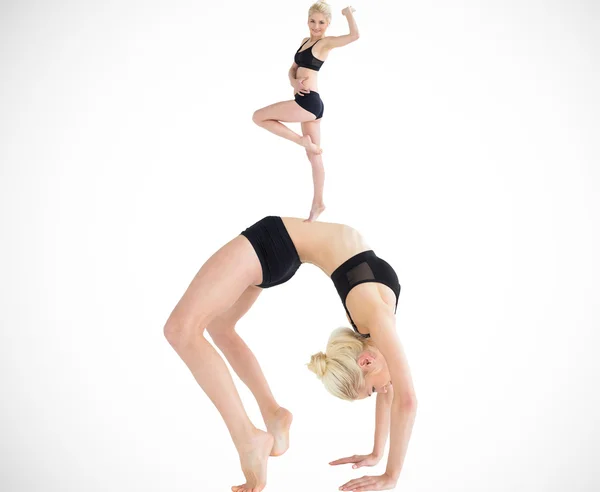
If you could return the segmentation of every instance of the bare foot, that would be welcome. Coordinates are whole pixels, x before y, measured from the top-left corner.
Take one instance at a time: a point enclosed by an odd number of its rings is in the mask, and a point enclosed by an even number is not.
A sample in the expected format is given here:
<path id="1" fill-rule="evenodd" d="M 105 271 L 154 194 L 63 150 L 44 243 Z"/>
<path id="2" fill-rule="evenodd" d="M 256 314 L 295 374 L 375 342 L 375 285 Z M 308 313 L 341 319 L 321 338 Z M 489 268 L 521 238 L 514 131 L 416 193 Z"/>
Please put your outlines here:
<path id="1" fill-rule="evenodd" d="M 277 411 L 269 418 L 265 420 L 268 432 L 273 435 L 274 439 L 273 447 L 270 453 L 271 456 L 279 456 L 286 452 L 289 446 L 289 431 L 293 418 L 293 414 L 283 407 L 279 407 Z"/>
<path id="2" fill-rule="evenodd" d="M 313 204 L 313 205 L 310 212 L 309 218 L 304 221 L 305 222 L 312 222 L 317 220 L 317 219 L 320 215 L 325 209 L 326 208 L 324 204 L 320 203 L 321 204 Z"/>
<path id="3" fill-rule="evenodd" d="M 300 145 L 304 147 L 308 152 L 315 154 L 320 154 L 322 153 L 322 149 L 320 147 L 313 143 L 309 135 L 305 135 L 301 137 L 300 141 Z"/>
<path id="4" fill-rule="evenodd" d="M 266 485 L 267 471 L 267 460 L 273 446 L 274 440 L 273 436 L 269 433 L 261 431 L 257 429 L 253 437 L 243 446 L 238 449 L 242 470 L 246 479 L 246 484 L 231 487 L 233 492 L 261 492 Z"/>

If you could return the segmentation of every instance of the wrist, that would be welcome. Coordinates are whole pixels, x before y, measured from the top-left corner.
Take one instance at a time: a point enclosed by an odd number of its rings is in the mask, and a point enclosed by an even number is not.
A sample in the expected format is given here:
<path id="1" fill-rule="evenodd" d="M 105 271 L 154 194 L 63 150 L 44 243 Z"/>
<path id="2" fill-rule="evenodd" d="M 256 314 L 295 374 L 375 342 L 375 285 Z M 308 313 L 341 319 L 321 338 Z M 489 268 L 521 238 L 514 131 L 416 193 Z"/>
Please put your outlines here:
<path id="1" fill-rule="evenodd" d="M 397 472 L 388 468 L 386 468 L 385 475 L 386 475 L 396 482 L 398 481 L 400 475 L 400 471 L 397 471 Z"/>

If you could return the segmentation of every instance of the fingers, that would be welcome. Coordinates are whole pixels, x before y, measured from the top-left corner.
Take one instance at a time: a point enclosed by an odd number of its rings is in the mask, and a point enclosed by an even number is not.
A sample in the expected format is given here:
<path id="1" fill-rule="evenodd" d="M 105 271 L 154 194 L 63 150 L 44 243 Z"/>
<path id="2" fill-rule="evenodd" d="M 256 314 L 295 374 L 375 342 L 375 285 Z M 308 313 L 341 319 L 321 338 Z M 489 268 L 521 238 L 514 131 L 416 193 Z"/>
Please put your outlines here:
<path id="1" fill-rule="evenodd" d="M 376 482 L 375 477 L 365 476 L 360 478 L 351 480 L 342 486 L 340 490 L 346 491 L 369 490 L 368 487 Z"/>
<path id="2" fill-rule="evenodd" d="M 302 95 L 310 93 L 310 90 L 303 87 L 301 87 L 296 90 L 295 94 L 298 94 Z"/>
<path id="3" fill-rule="evenodd" d="M 375 487 L 374 484 L 375 483 L 370 483 L 368 484 L 364 484 L 366 485 L 354 489 L 353 492 L 364 492 L 368 491 L 381 490 L 379 486 Z"/>
<path id="4" fill-rule="evenodd" d="M 337 465 L 351 463 L 355 463 L 361 459 L 356 455 L 352 456 L 343 458 L 330 462 L 329 464 L 334 466 Z"/>

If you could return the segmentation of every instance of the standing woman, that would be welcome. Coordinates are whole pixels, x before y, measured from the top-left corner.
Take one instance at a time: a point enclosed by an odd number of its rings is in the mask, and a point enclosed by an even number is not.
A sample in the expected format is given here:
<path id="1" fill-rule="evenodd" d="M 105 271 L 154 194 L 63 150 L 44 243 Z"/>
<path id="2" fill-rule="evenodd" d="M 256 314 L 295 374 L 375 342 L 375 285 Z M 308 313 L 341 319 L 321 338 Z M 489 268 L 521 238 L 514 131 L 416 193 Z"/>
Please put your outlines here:
<path id="1" fill-rule="evenodd" d="M 333 48 L 344 46 L 358 39 L 359 33 L 353 14 L 354 9 L 349 6 L 342 10 L 342 14 L 347 17 L 350 33 L 342 36 L 324 36 L 331 20 L 331 8 L 325 1 L 319 1 L 311 6 L 309 10 L 308 26 L 310 31 L 310 36 L 304 39 L 296 54 L 288 75 L 290 83 L 294 89 L 294 100 L 279 102 L 255 111 L 253 121 L 258 125 L 277 135 L 303 146 L 312 167 L 314 190 L 312 205 L 308 221 L 315 221 L 324 210 L 323 191 L 325 178 L 320 145 L 320 123 L 324 110 L 324 105 L 318 92 L 317 79 L 318 72 Z M 302 126 L 302 135 L 297 134 L 281 122 L 300 122 Z"/>

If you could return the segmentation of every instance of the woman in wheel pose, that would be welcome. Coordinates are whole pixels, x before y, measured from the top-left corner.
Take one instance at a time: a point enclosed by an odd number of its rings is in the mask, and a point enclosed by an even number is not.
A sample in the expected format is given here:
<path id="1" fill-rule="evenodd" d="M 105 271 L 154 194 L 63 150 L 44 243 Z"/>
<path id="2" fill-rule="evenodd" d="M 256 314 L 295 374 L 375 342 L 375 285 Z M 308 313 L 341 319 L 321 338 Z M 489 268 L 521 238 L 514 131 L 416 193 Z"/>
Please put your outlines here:
<path id="1" fill-rule="evenodd" d="M 294 62 L 289 71 L 288 76 L 294 91 L 294 100 L 279 102 L 255 111 L 253 121 L 260 126 L 277 135 L 292 141 L 304 147 L 312 168 L 314 191 L 313 199 L 308 221 L 315 221 L 324 210 L 323 191 L 325 177 L 320 145 L 320 123 L 324 110 L 324 105 L 318 92 L 317 79 L 318 72 L 332 49 L 346 45 L 358 39 L 359 33 L 353 14 L 354 9 L 349 6 L 342 10 L 342 14 L 347 17 L 350 33 L 342 36 L 324 36 L 331 20 L 331 11 L 327 2 L 319 1 L 311 6 L 309 10 L 308 26 L 310 31 L 310 36 L 304 39 L 294 58 Z M 302 135 L 297 134 L 281 122 L 301 122 Z"/>
<path id="2" fill-rule="evenodd" d="M 282 455 L 288 448 L 292 414 L 277 403 L 254 355 L 235 330 L 236 323 L 251 307 L 263 289 L 289 281 L 302 263 L 312 263 L 332 279 L 353 329 L 340 327 L 331 334 L 325 352 L 313 355 L 308 366 L 322 381 L 329 393 L 346 400 L 363 399 L 376 393 L 376 426 L 373 452 L 367 455 L 344 458 L 330 464 L 355 463 L 355 467 L 375 465 L 380 459 L 389 433 L 390 449 L 385 474 L 349 480 L 340 490 L 355 491 L 387 490 L 395 487 L 403 464 L 416 412 L 416 399 L 408 364 L 395 328 L 395 315 L 400 288 L 397 276 L 392 267 L 374 253 L 356 230 L 346 225 L 270 216 L 260 220 L 218 250 L 200 269 L 165 324 L 165 336 L 222 416 L 238 452 L 246 484 L 232 487 L 233 492 L 261 492 L 266 483 L 268 457 Z M 257 400 L 267 432 L 257 429 L 249 419 L 224 361 L 203 334 L 207 333 Z"/>

